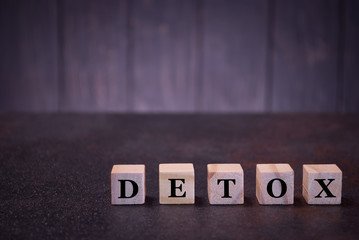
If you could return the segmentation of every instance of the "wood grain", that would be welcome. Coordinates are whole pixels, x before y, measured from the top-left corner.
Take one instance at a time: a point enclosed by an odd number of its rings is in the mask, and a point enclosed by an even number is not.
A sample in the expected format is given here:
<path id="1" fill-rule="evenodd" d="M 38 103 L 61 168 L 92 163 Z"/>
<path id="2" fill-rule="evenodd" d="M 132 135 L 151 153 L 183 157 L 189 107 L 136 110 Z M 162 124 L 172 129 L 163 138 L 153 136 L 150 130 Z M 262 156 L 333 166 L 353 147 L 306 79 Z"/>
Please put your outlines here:
<path id="1" fill-rule="evenodd" d="M 123 0 L 119 1 L 113 0 L 98 1 L 92 0 L 88 1 L 83 0 L 77 1 L 65 0 L 60 2 L 62 26 L 60 24 L 61 44 L 62 55 L 61 70 L 62 76 L 60 80 L 61 92 L 60 98 L 61 110 L 68 111 L 121 111 L 127 109 L 126 97 L 127 91 L 127 7 L 127 1 Z"/>
<path id="2" fill-rule="evenodd" d="M 245 112 L 249 111 L 298 112 L 359 112 L 359 46 L 359 32 L 358 1 L 352 0 L 285 1 L 281 0 L 237 0 L 182 0 L 118 0 L 90 1 L 2 0 L 0 6 L 0 111 L 71 111 L 158 112 Z"/>
<path id="3" fill-rule="evenodd" d="M 342 192 L 342 172 L 336 164 L 303 164 L 303 170 L 302 193 L 304 198 L 308 204 L 317 204 L 321 205 L 326 204 L 341 204 Z M 318 180 L 324 180 L 320 183 L 325 185 L 324 187 L 319 184 Z"/>
<path id="4" fill-rule="evenodd" d="M 160 204 L 195 204 L 195 175 L 194 168 L 192 163 L 180 163 L 178 164 L 159 164 L 159 200 Z M 172 197 L 172 189 L 175 189 L 174 194 L 180 197 Z M 170 179 L 175 182 L 175 188 L 173 188 L 172 183 Z"/>
<path id="5" fill-rule="evenodd" d="M 204 10 L 203 63 L 203 87 L 202 106 L 201 110 L 208 111 L 263 111 L 265 107 L 266 71 L 267 35 L 267 1 L 222 1 L 210 0 L 205 2 Z"/>
<path id="6" fill-rule="evenodd" d="M 334 111 L 336 102 L 337 63 L 338 51 L 337 52 L 339 27 L 338 22 L 338 1 L 334 0 L 325 0 L 313 1 L 306 0 L 302 1 L 276 1 L 274 36 L 273 85 L 273 104 L 272 106 L 274 111 Z"/>
<path id="7" fill-rule="evenodd" d="M 116 205 L 122 205 L 143 204 L 145 203 L 146 189 L 145 165 L 138 164 L 136 165 L 126 165 L 122 164 L 120 165 L 113 165 L 111 173 L 111 204 Z M 121 187 L 120 180 L 129 180 L 134 182 L 133 184 L 137 184 L 137 193 L 134 192 L 134 188 L 132 184 L 126 181 L 125 185 L 125 189 L 124 191 L 125 195 L 120 198 L 122 190 Z M 130 196 L 135 195 L 132 197 Z"/>
<path id="8" fill-rule="evenodd" d="M 183 1 L 165 0 L 139 0 L 133 2 L 133 14 L 131 18 L 131 27 L 133 27 L 133 43 L 132 76 L 131 83 L 133 88 L 132 97 L 133 106 L 131 110 L 138 111 L 189 111 L 194 110 L 196 93 L 195 87 L 197 79 L 196 78 L 197 63 L 196 54 L 196 1 L 188 0 Z"/>
<path id="9" fill-rule="evenodd" d="M 294 172 L 289 164 L 256 164 L 256 196 L 259 204 L 264 205 L 269 205 L 278 204 L 283 205 L 294 204 Z M 268 187 L 272 190 L 272 197 L 269 193 Z M 281 185 L 280 181 L 282 181 L 286 189 L 284 190 L 283 186 Z"/>
<path id="10" fill-rule="evenodd" d="M 38 1 L 32 0 L 10 1 L 6 0 L 0 2 L 0 100 L 0 111 L 56 111 L 58 107 L 57 66 L 57 61 L 56 2 L 42 0 Z"/>
<path id="11" fill-rule="evenodd" d="M 344 108 L 345 112 L 359 112 L 359 47 L 359 18 L 358 14 L 359 10 L 359 2 L 354 0 L 347 0 L 346 3 L 346 8 L 345 12 L 346 16 L 345 29 L 345 43 L 344 60 L 343 64 L 344 68 L 343 70 L 344 90 Z"/>
<path id="12" fill-rule="evenodd" d="M 244 173 L 242 168 L 240 164 L 225 164 L 207 164 L 207 183 L 208 199 L 210 204 L 244 204 Z"/>

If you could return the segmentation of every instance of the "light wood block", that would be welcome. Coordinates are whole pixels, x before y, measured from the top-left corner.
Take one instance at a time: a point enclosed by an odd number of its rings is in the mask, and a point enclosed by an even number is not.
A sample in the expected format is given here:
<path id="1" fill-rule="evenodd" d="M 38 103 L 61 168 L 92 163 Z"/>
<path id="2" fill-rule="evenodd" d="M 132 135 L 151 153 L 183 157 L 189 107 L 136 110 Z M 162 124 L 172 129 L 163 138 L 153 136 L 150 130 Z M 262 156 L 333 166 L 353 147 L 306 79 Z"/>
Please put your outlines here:
<path id="1" fill-rule="evenodd" d="M 240 164 L 207 164 L 207 174 L 208 198 L 210 204 L 244 204 L 244 175 L 243 170 Z"/>
<path id="2" fill-rule="evenodd" d="M 342 188 L 342 172 L 337 165 L 333 164 L 314 164 L 312 165 L 303 165 L 303 187 L 302 185 L 303 196 L 308 204 L 341 204 Z"/>
<path id="3" fill-rule="evenodd" d="M 159 164 L 159 192 L 160 204 L 194 204 L 195 200 L 195 184 L 194 169 L 193 164 Z"/>
<path id="4" fill-rule="evenodd" d="M 114 165 L 111 172 L 111 203 L 114 205 L 137 204 L 145 204 L 145 165 Z"/>
<path id="5" fill-rule="evenodd" d="M 294 172 L 289 164 L 257 164 L 256 171 L 256 196 L 259 203 L 265 205 L 278 204 L 282 205 L 287 204 L 294 204 Z"/>

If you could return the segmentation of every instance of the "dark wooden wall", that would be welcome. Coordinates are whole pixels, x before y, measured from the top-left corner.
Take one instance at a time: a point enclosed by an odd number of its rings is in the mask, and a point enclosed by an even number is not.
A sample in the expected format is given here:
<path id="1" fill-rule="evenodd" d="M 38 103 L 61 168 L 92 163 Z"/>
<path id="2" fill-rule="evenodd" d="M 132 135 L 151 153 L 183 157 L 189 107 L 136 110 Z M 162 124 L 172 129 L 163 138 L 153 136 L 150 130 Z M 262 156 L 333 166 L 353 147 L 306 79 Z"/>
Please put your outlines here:
<path id="1" fill-rule="evenodd" d="M 359 112 L 359 0 L 302 0 L 298 1 L 278 0 L 117 0 L 61 0 L 57 1 L 43 0 L 0 0 L 0 111 L 78 111 L 193 112 L 308 112 Z"/>

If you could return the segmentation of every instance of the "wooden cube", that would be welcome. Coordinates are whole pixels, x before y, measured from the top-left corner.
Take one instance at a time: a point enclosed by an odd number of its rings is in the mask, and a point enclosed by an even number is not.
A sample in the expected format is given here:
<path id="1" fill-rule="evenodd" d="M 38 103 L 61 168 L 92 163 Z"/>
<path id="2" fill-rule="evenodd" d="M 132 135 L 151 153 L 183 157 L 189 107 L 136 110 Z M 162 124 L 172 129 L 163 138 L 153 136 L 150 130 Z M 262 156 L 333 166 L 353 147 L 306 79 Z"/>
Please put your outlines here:
<path id="1" fill-rule="evenodd" d="M 160 204 L 194 204 L 195 200 L 195 186 L 194 169 L 193 164 L 159 164 L 159 192 Z"/>
<path id="2" fill-rule="evenodd" d="M 144 204 L 145 200 L 145 165 L 114 165 L 111 172 L 111 201 L 113 205 L 134 204 Z"/>
<path id="3" fill-rule="evenodd" d="M 243 170 L 240 164 L 207 164 L 207 176 L 208 196 L 210 204 L 244 204 L 244 177 Z"/>
<path id="4" fill-rule="evenodd" d="M 289 164 L 257 164 L 256 171 L 256 196 L 259 203 L 264 205 L 275 204 L 281 204 L 281 205 L 294 203 L 294 172 Z"/>
<path id="5" fill-rule="evenodd" d="M 312 165 L 303 165 L 303 187 L 302 185 L 303 196 L 308 204 L 341 204 L 342 188 L 342 172 L 337 165 L 333 164 L 314 164 Z"/>

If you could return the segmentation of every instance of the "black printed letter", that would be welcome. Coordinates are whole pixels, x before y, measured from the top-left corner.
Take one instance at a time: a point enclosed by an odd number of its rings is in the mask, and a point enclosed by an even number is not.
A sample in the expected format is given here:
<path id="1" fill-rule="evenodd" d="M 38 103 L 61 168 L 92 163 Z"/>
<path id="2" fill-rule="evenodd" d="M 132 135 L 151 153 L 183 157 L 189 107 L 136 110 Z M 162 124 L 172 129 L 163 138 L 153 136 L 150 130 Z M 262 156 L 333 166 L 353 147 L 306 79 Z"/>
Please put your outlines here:
<path id="1" fill-rule="evenodd" d="M 218 185 L 221 181 L 224 181 L 224 196 L 221 198 L 232 198 L 229 194 L 229 181 L 232 181 L 235 186 L 235 179 L 218 179 L 217 182 Z"/>
<path id="2" fill-rule="evenodd" d="M 328 195 L 324 198 L 334 198 L 337 197 L 333 195 L 328 188 L 328 187 L 331 183 L 331 182 L 335 180 L 336 179 L 328 179 L 329 181 L 327 185 L 325 185 L 324 180 L 326 179 L 313 179 L 318 182 L 322 188 L 322 191 L 316 196 L 314 197 L 317 198 L 321 198 L 321 195 L 323 191 Z"/>
<path id="3" fill-rule="evenodd" d="M 120 183 L 120 187 L 121 191 L 120 192 L 120 196 L 117 198 L 131 198 L 137 195 L 138 191 L 138 187 L 137 183 L 131 180 L 118 180 Z M 133 188 L 133 192 L 131 196 L 126 196 L 126 190 L 125 185 L 126 187 L 126 181 L 130 182 L 132 184 Z"/>
<path id="4" fill-rule="evenodd" d="M 274 198 L 279 198 L 285 195 L 287 190 L 287 186 L 285 182 L 281 179 L 277 178 L 270 180 L 267 186 L 267 191 L 270 196 Z M 279 196 L 274 196 L 273 191 L 273 183 L 276 179 L 277 180 L 281 183 L 281 192 Z"/>
<path id="5" fill-rule="evenodd" d="M 177 180 L 182 182 L 183 183 L 185 183 L 185 179 L 168 179 L 171 183 L 171 195 L 168 197 L 186 197 L 186 192 L 181 196 L 177 196 L 176 193 L 176 189 L 180 189 L 178 190 L 182 191 L 182 184 L 180 186 L 176 187 L 176 182 Z"/>

